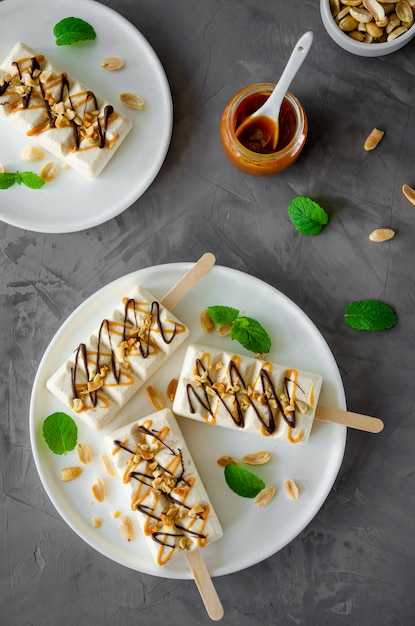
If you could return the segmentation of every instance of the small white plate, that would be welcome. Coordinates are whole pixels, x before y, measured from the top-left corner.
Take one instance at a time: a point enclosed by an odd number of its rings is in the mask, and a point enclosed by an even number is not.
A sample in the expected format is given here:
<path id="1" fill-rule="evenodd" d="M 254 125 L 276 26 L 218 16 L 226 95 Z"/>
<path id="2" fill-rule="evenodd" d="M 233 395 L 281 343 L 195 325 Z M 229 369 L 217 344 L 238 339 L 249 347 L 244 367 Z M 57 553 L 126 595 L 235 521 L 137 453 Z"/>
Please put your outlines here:
<path id="1" fill-rule="evenodd" d="M 178 418 L 180 426 L 224 530 L 224 538 L 202 550 L 212 576 L 235 572 L 261 561 L 281 549 L 302 531 L 317 513 L 330 492 L 343 458 L 346 436 L 346 427 L 315 421 L 309 443 L 303 446 L 285 443 Z M 117 427 L 154 412 L 142 388 L 106 431 L 95 433 L 78 421 L 78 441 L 90 445 L 94 458 L 79 478 L 69 483 L 60 483 L 60 468 L 79 464 L 75 450 L 62 457 L 53 454 L 42 439 L 43 420 L 53 412 L 66 410 L 46 389 L 46 380 L 135 284 L 142 284 L 160 299 L 192 265 L 181 263 L 146 268 L 123 277 L 101 289 L 75 310 L 55 336 L 41 361 L 33 387 L 30 411 L 30 435 L 36 466 L 48 495 L 61 515 L 74 531 L 96 550 L 117 562 L 138 571 L 170 578 L 191 578 L 185 559 L 177 559 L 160 568 L 154 562 L 136 521 L 136 538 L 128 544 L 121 539 L 117 520 L 112 515 L 116 509 L 128 515 L 124 489 L 117 480 L 106 475 L 99 457 L 104 448 L 104 434 Z M 336 363 L 321 334 L 301 309 L 280 292 L 260 280 L 236 270 L 215 266 L 175 308 L 175 313 L 191 330 L 189 339 L 148 382 L 164 395 L 168 382 L 179 374 L 187 343 L 198 342 L 244 354 L 248 354 L 239 344 L 216 333 L 208 334 L 202 331 L 199 318 L 201 310 L 211 305 L 229 305 L 258 320 L 269 332 L 272 342 L 270 360 L 321 374 L 324 379 L 320 403 L 345 409 L 344 391 Z M 216 462 L 221 455 L 230 455 L 240 460 L 244 454 L 265 449 L 271 452 L 271 462 L 253 470 L 268 484 L 277 488 L 275 499 L 264 508 L 257 508 L 251 499 L 239 497 L 228 488 L 224 478 L 224 471 Z M 91 487 L 97 476 L 101 476 L 106 484 L 107 498 L 102 504 L 93 499 Z M 299 484 L 300 496 L 294 501 L 289 499 L 284 490 L 284 481 L 291 478 Z M 103 522 L 99 529 L 93 527 L 93 517 L 101 517 Z"/>
<path id="2" fill-rule="evenodd" d="M 168 150 L 172 129 L 172 105 L 170 89 L 164 70 L 154 51 L 140 32 L 122 16 L 104 5 L 91 0 L 72 0 L 65 9 L 65 3 L 50 0 L 3 0 L 0 4 L 0 21 L 2 28 L 0 43 L 0 60 L 4 59 L 15 43 L 22 41 L 51 60 L 96 93 L 106 98 L 114 107 L 133 119 L 133 128 L 112 159 L 98 178 L 90 180 L 73 170 L 61 170 L 54 181 L 37 191 L 16 185 L 0 192 L 0 220 L 28 230 L 47 233 L 62 233 L 80 231 L 108 221 L 132 205 L 147 189 L 159 172 Z M 0 163 L 9 171 L 34 171 L 38 173 L 47 161 L 59 162 L 52 154 L 39 163 L 26 163 L 19 157 L 22 149 L 37 142 L 22 134 L 2 119 L 0 123 Z M 96 40 L 67 46 L 57 46 L 52 32 L 56 23 L 67 16 L 80 17 L 92 25 L 97 35 Z M 124 106 L 119 99 L 119 94 L 128 91 L 135 92 L 145 100 L 145 109 L 138 111 Z M 101 66 L 102 59 L 113 56 L 125 59 L 125 68 L 114 72 L 104 70 Z"/>

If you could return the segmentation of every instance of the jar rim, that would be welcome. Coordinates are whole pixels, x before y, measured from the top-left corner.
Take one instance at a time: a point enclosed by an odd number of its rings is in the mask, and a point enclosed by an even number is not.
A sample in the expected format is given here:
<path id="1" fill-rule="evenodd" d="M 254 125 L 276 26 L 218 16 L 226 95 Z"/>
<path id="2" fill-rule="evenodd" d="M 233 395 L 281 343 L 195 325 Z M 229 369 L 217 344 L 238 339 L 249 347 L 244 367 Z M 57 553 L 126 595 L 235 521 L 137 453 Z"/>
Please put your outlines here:
<path id="1" fill-rule="evenodd" d="M 236 136 L 233 122 L 236 111 L 242 101 L 252 94 L 270 91 L 271 93 L 276 84 L 264 82 L 251 85 L 242 89 L 233 96 L 230 101 L 226 122 L 227 131 L 230 138 L 234 145 L 243 156 L 255 161 L 273 161 L 276 157 L 281 158 L 289 154 L 292 149 L 301 137 L 305 127 L 305 112 L 301 104 L 295 95 L 291 92 L 287 91 L 284 97 L 291 105 L 295 114 L 296 120 L 296 127 L 294 135 L 288 144 L 281 150 L 274 152 L 265 154 L 256 152 L 248 149 L 240 142 Z"/>

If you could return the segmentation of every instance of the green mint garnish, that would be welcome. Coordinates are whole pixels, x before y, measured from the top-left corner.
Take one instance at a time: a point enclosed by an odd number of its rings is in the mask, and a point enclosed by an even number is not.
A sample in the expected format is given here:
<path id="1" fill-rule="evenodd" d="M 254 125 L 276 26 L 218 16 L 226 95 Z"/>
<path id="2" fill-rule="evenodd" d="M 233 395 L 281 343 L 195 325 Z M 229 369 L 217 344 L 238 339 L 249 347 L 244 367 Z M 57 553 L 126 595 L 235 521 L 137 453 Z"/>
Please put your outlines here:
<path id="1" fill-rule="evenodd" d="M 397 323 L 397 316 L 394 310 L 388 305 L 382 302 L 375 300 L 362 300 L 353 302 L 346 307 L 344 315 L 346 323 L 354 329 L 371 331 L 378 330 L 383 330 L 391 328 Z"/>
<path id="2" fill-rule="evenodd" d="M 269 352 L 271 345 L 271 341 L 267 333 L 258 321 L 249 317 L 238 317 L 233 322 L 230 333 L 231 339 L 235 339 L 246 349 L 260 354 Z"/>
<path id="3" fill-rule="evenodd" d="M 231 324 L 238 316 L 240 312 L 236 309 L 231 307 L 218 305 L 216 306 L 211 306 L 207 308 L 209 315 L 213 322 L 219 325 L 226 325 Z"/>
<path id="4" fill-rule="evenodd" d="M 246 349 L 255 353 L 261 354 L 269 352 L 271 345 L 271 341 L 267 333 L 260 323 L 254 319 L 249 317 L 239 316 L 239 310 L 228 306 L 215 305 L 207 307 L 208 313 L 213 322 L 221 326 L 231 325 L 230 334 L 231 339 L 236 340 Z"/>
<path id="5" fill-rule="evenodd" d="M 96 38 L 96 34 L 92 26 L 80 18 L 72 17 L 68 17 L 59 21 L 55 26 L 53 30 L 53 33 L 56 39 L 56 44 L 59 46 L 70 45 L 77 42 L 89 40 L 93 40 Z"/>
<path id="6" fill-rule="evenodd" d="M 224 468 L 225 479 L 230 489 L 240 496 L 250 498 L 254 498 L 261 490 L 265 488 L 265 483 L 253 473 L 237 465 L 229 464 Z"/>
<path id="7" fill-rule="evenodd" d="M 44 186 L 45 183 L 41 177 L 36 174 L 32 172 L 20 172 L 22 173 L 17 173 L 16 177 L 16 181 L 19 185 L 22 181 L 23 184 L 32 189 L 39 189 Z"/>
<path id="8" fill-rule="evenodd" d="M 328 223 L 328 215 L 322 207 L 309 198 L 302 196 L 298 196 L 291 201 L 288 208 L 288 214 L 294 226 L 301 234 L 311 236 L 319 234 L 323 226 Z"/>
<path id="9" fill-rule="evenodd" d="M 12 186 L 13 186 L 16 181 L 16 175 L 15 173 L 3 172 L 5 173 L 0 173 L 0 189 L 7 189 Z"/>
<path id="10" fill-rule="evenodd" d="M 43 436 L 48 446 L 55 454 L 62 455 L 74 449 L 77 442 L 78 430 L 75 421 L 68 415 L 62 412 L 56 412 L 47 417 L 43 424 Z"/>
<path id="11" fill-rule="evenodd" d="M 32 189 L 39 189 L 43 187 L 45 183 L 38 175 L 32 172 L 5 172 L 0 174 L 0 189 L 7 189 L 14 185 L 15 183 L 19 185 L 23 183 L 26 186 Z"/>

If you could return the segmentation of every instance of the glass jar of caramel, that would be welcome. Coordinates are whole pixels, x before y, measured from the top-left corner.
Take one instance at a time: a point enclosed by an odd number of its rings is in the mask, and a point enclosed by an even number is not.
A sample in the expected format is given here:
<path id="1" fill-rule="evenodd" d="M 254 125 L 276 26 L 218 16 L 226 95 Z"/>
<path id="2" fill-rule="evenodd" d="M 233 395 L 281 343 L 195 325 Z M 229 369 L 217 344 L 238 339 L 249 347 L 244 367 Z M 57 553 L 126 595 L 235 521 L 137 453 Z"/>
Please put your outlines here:
<path id="1" fill-rule="evenodd" d="M 223 148 L 227 157 L 234 166 L 243 172 L 255 176 L 269 176 L 282 172 L 293 164 L 298 157 L 305 143 L 308 131 L 308 123 L 305 111 L 296 97 L 289 90 L 285 96 L 282 103 L 279 116 L 279 134 L 278 143 L 275 149 L 264 138 L 267 129 L 259 128 L 248 134 L 243 133 L 237 138 L 236 133 L 238 128 L 247 117 L 260 108 L 273 91 L 275 85 L 270 83 L 259 83 L 245 88 L 234 95 L 227 104 L 222 115 L 220 127 L 220 135 Z"/>

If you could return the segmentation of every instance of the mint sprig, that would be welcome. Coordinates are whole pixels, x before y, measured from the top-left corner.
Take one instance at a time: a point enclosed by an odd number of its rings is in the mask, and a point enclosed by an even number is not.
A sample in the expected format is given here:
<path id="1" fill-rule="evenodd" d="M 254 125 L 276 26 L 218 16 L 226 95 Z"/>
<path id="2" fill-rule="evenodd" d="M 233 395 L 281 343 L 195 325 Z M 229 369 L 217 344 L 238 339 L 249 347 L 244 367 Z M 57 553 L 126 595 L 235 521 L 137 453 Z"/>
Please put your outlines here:
<path id="1" fill-rule="evenodd" d="M 271 345 L 271 341 L 269 335 L 259 322 L 251 317 L 239 316 L 239 310 L 232 307 L 217 305 L 206 308 L 210 317 L 214 323 L 222 326 L 231 324 L 230 336 L 232 340 L 236 340 L 246 349 L 255 353 L 261 354 L 269 352 Z"/>
<path id="2" fill-rule="evenodd" d="M 291 201 L 288 207 L 288 214 L 294 226 L 301 234 L 311 236 L 317 235 L 321 232 L 323 225 L 328 224 L 328 215 L 322 207 L 310 198 L 302 196 L 298 196 Z"/>
<path id="3" fill-rule="evenodd" d="M 260 323 L 254 319 L 249 317 L 238 317 L 232 324 L 230 335 L 232 339 L 236 340 L 245 348 L 255 353 L 268 353 L 271 347 L 271 341 L 267 333 Z"/>
<path id="4" fill-rule="evenodd" d="M 56 45 L 61 46 L 70 45 L 81 41 L 92 40 L 96 39 L 96 33 L 91 25 L 87 22 L 80 18 L 74 17 L 68 17 L 62 19 L 54 26 L 53 33 L 56 39 Z"/>
<path id="5" fill-rule="evenodd" d="M 240 496 L 250 498 L 255 498 L 261 490 L 265 488 L 265 484 L 264 481 L 251 472 L 238 465 L 228 464 L 224 470 L 225 479 L 230 489 Z"/>
<path id="6" fill-rule="evenodd" d="M 34 189 L 39 189 L 43 187 L 45 183 L 39 175 L 29 171 L 24 172 L 4 172 L 0 173 L 0 190 L 8 189 L 15 184 L 21 185 L 22 183 L 29 188 Z"/>
<path id="7" fill-rule="evenodd" d="M 44 420 L 43 427 L 43 436 L 47 444 L 51 451 L 58 455 L 62 455 L 74 449 L 77 443 L 78 431 L 75 421 L 68 415 L 62 412 L 57 412 L 52 414 Z"/>
<path id="8" fill-rule="evenodd" d="M 391 328 L 397 323 L 398 319 L 396 314 L 392 307 L 380 301 L 367 299 L 353 302 L 346 306 L 344 316 L 346 323 L 354 329 L 370 331 L 383 330 Z"/>
<path id="9" fill-rule="evenodd" d="M 219 305 L 207 307 L 208 313 L 213 322 L 219 325 L 226 325 L 230 324 L 238 317 L 239 313 L 237 309 L 227 306 L 222 306 Z"/>

